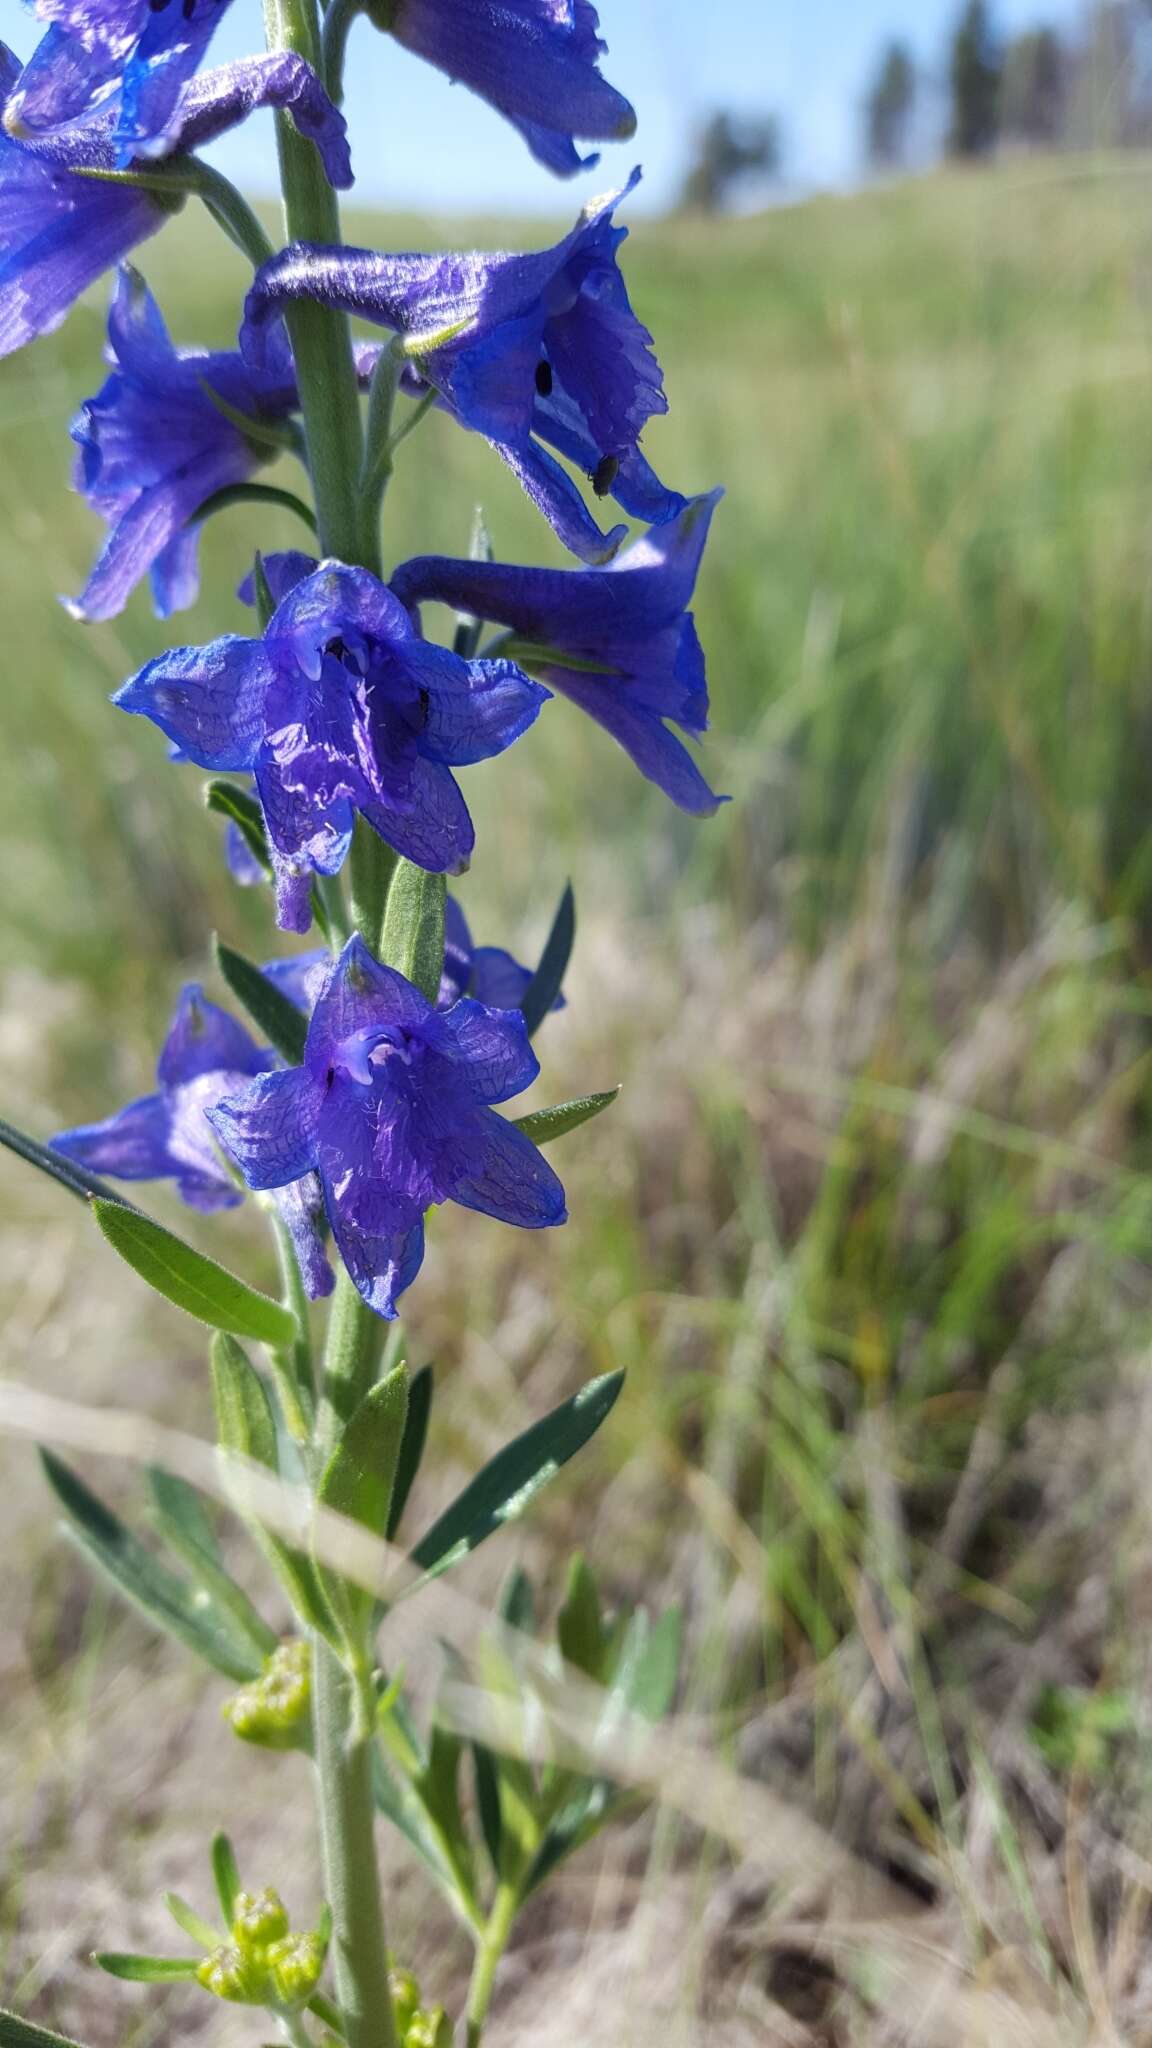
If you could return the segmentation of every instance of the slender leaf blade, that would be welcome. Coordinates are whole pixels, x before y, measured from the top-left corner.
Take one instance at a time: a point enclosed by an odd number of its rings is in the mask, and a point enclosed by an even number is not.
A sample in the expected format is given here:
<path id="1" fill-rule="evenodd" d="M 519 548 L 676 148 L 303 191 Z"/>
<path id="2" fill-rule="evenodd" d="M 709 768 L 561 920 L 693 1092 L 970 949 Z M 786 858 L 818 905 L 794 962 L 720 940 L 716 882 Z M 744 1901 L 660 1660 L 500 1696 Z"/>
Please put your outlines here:
<path id="1" fill-rule="evenodd" d="M 271 876 L 271 861 L 262 809 L 257 799 L 246 789 L 225 779 L 214 778 L 204 785 L 204 803 L 209 810 L 224 817 L 237 827 L 252 855 L 267 875 Z"/>
<path id="2" fill-rule="evenodd" d="M 205 1920 L 178 1894 L 167 1890 L 163 1895 L 163 1901 L 172 1919 L 181 1930 L 207 1950 L 212 1950 L 220 1944 L 221 1932 Z"/>
<path id="3" fill-rule="evenodd" d="M 0 2048 L 80 2048 L 78 2044 L 70 2038 L 30 2021 L 6 2009 L 0 2009 Z"/>
<path id="4" fill-rule="evenodd" d="M 276 1427 L 267 1391 L 243 1349 L 228 1333 L 217 1333 L 210 1352 L 212 1385 L 221 1449 L 279 1472 Z M 310 1558 L 266 1528 L 256 1516 L 244 1517 L 259 1547 L 282 1580 L 300 1616 L 331 1639 L 333 1626 Z"/>
<path id="5" fill-rule="evenodd" d="M 386 1533 L 407 1410 L 408 1390 L 406 1368 L 401 1364 L 371 1389 L 349 1419 L 320 1479 L 318 1501 L 325 1507 L 350 1518 L 378 1537 Z M 372 1605 L 374 1597 L 367 1589 L 349 1583 L 319 1563 L 319 1576 L 334 1609 L 345 1612 L 354 1627 Z"/>
<path id="6" fill-rule="evenodd" d="M 213 1877 L 225 1922 L 229 1926 L 234 1916 L 236 1900 L 242 1887 L 238 1866 L 231 1840 L 225 1832 L 218 1832 L 213 1839 L 210 1852 Z"/>
<path id="7" fill-rule="evenodd" d="M 126 1981 L 152 1983 L 190 1981 L 195 1979 L 199 1965 L 198 1959 L 165 1958 L 146 1955 L 116 1952 L 94 1952 L 91 1961 L 108 1974 Z"/>
<path id="8" fill-rule="evenodd" d="M 159 1564 L 128 1529 L 65 1463 L 51 1453 L 40 1451 L 46 1477 L 67 1518 L 67 1532 L 87 1557 L 146 1618 L 171 1634 L 229 1679 L 244 1683 L 259 1675 L 261 1662 L 253 1647 L 202 1593 Z"/>
<path id="9" fill-rule="evenodd" d="M 422 1460 L 426 1442 L 434 1385 L 432 1366 L 425 1366 L 415 1374 L 409 1385 L 407 1411 L 394 1480 L 386 1533 L 390 1542 L 394 1538 Z"/>
<path id="10" fill-rule="evenodd" d="M 508 1445 L 484 1468 L 411 1551 L 413 1562 L 426 1572 L 443 1569 L 472 1552 L 498 1528 L 515 1519 L 542 1488 L 598 1430 L 618 1398 L 625 1374 L 617 1371 L 587 1383 L 584 1388 Z"/>
<path id="11" fill-rule="evenodd" d="M 57 1182 L 78 1198 L 87 1201 L 96 1196 L 113 1203 L 121 1200 L 112 1186 L 84 1167 L 38 1141 L 0 1118 L 0 1144 Z"/>
<path id="12" fill-rule="evenodd" d="M 258 1028 L 290 1067 L 302 1064 L 308 1023 L 290 999 L 250 961 L 216 937 L 214 941 L 215 958 L 224 981 Z"/>
<path id="13" fill-rule="evenodd" d="M 539 1147 L 547 1144 L 575 1129 L 596 1116 L 615 1102 L 621 1091 L 617 1088 L 569 1100 L 515 1120 L 516 1126 Z"/>
<path id="14" fill-rule="evenodd" d="M 300 1336 L 295 1316 L 279 1303 L 256 1290 L 150 1218 L 116 1201 L 97 1199 L 91 1205 L 102 1235 L 134 1271 L 157 1292 L 208 1326 L 284 1349 Z"/>
<path id="15" fill-rule="evenodd" d="M 279 1638 L 224 1567 L 211 1523 L 201 1496 L 181 1478 L 155 1467 L 148 1470 L 158 1529 L 209 1597 L 230 1617 L 241 1634 L 246 1637 L 258 1657 L 264 1658 L 276 1648 Z"/>
<path id="16" fill-rule="evenodd" d="M 521 1000 L 520 1006 L 530 1037 L 538 1030 L 560 995 L 575 939 L 576 921 L 574 894 L 570 882 L 564 889 L 549 935 L 533 976 Z"/>

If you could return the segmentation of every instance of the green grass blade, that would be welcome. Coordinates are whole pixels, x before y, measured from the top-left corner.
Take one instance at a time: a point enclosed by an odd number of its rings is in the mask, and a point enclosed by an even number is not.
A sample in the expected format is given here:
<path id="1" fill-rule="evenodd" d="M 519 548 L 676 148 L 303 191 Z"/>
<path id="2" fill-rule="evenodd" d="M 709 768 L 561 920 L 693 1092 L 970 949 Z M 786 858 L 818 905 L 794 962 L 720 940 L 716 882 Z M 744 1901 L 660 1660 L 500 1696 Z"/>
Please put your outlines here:
<path id="1" fill-rule="evenodd" d="M 291 1067 L 302 1064 L 307 1033 L 307 1020 L 294 1004 L 252 963 L 217 937 L 214 941 L 215 958 L 221 974 L 232 993 L 246 1010 L 260 1032 Z"/>

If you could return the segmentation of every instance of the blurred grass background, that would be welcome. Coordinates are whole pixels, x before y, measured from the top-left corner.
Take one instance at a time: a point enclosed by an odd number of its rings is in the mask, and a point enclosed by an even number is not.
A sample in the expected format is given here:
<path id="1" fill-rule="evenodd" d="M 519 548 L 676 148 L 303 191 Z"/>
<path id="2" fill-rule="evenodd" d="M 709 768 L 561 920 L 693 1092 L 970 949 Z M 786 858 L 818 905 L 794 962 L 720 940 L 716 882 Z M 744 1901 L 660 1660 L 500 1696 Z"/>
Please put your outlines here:
<path id="1" fill-rule="evenodd" d="M 1147 159 L 1132 153 L 948 174 L 745 219 L 643 223 L 625 255 L 635 305 L 657 337 L 673 410 L 646 437 L 656 468 L 685 491 L 727 484 L 697 602 L 715 709 L 705 770 L 735 800 L 708 824 L 681 819 L 571 707 L 558 701 L 508 760 L 468 774 L 481 851 L 460 892 L 478 938 L 532 952 L 570 875 L 582 920 L 566 1013 L 546 1028 L 539 1100 L 624 1080 L 622 1106 L 563 1148 L 573 1224 L 545 1242 L 446 1217 L 410 1307 L 412 1356 L 443 1375 L 432 1491 L 590 1372 L 628 1365 L 630 1390 L 608 1429 L 518 1544 L 557 1591 L 564 1550 L 585 1544 L 618 1594 L 682 1598 L 691 1624 L 683 1709 L 710 1746 L 818 1817 L 890 1891 L 834 1903 L 809 1872 L 760 1879 L 664 1816 L 568 1881 L 569 1926 L 530 1929 L 529 1980 L 555 1972 L 558 2043 L 584 2037 L 567 1984 L 644 1983 L 649 2018 L 691 2040 L 831 2044 L 1152 2041 L 1152 1989 L 1143 1936 L 1152 1879 L 1147 1527 L 1152 871 L 1147 795 L 1152 719 L 1152 260 Z M 95 384 L 103 305 L 97 297 L 57 337 L 0 368 L 4 804 L 0 808 L 0 1108 L 43 1134 L 143 1092 L 178 981 L 205 973 L 208 930 L 269 954 L 267 903 L 227 881 L 196 771 L 168 769 L 157 733 L 108 710 L 107 693 L 172 637 L 141 600 L 115 625 L 81 632 L 54 602 L 83 583 L 96 524 L 66 488 L 68 415 Z M 84 1974 L 87 1947 L 155 1940 L 154 1894 L 186 1876 L 221 1818 L 286 1851 L 270 1763 L 222 1754 L 216 1704 L 60 1556 L 28 1452 L 8 1446 L 0 1524 L 16 1583 L 1 1635 L 10 1862 L 0 1910 L 3 1993 L 102 2047 L 217 2022 L 184 1994 L 142 2008 Z M 209 1426 L 196 1336 L 111 1273 L 64 1197 L 2 1163 L 4 1370 L 43 1387 Z M 553 543 L 483 445 L 433 417 L 407 445 L 387 509 L 386 554 L 463 549 L 478 500 L 502 557 L 560 561 Z M 140 257 L 180 340 L 227 343 L 244 273 L 192 212 Z M 254 548 L 298 543 L 288 519 L 228 512 L 205 535 L 203 601 L 177 633 L 245 629 L 232 588 Z M 500 223 L 360 219 L 348 239 L 399 246 L 539 240 Z M 877 1921 L 923 1914 L 933 1995 L 878 1955 Z M 513 1967 L 494 2043 L 532 2038 Z M 453 1966 L 414 1894 L 402 1928 Z M 221 1220 L 200 1241 L 236 1260 Z M 587 1948 L 573 1971 L 571 1912 Z"/>

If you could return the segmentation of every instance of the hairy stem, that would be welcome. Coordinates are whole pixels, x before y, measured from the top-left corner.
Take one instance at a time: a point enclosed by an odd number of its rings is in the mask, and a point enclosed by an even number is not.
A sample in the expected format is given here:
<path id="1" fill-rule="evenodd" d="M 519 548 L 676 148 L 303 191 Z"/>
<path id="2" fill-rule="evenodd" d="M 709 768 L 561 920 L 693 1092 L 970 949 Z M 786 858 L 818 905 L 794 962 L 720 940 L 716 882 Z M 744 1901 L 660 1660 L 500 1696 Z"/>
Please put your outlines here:
<path id="1" fill-rule="evenodd" d="M 499 1885 L 485 1930 L 476 1954 L 468 1997 L 466 2048 L 480 2048 L 491 2000 L 496 1970 L 505 1950 L 520 1903 L 519 1887 L 505 1878 Z"/>
<path id="2" fill-rule="evenodd" d="M 348 562 L 362 561 L 356 490 L 362 456 L 362 435 L 357 380 L 348 317 L 304 298 L 287 311 L 307 440 L 322 551 Z M 334 245 L 341 241 L 339 205 L 314 145 L 298 133 L 287 114 L 277 113 L 276 120 L 285 224 L 288 240 Z M 265 0 L 266 35 L 270 49 L 295 51 L 320 72 L 321 38 L 316 0 Z M 371 559 L 362 565 L 374 569 L 378 563 Z"/>

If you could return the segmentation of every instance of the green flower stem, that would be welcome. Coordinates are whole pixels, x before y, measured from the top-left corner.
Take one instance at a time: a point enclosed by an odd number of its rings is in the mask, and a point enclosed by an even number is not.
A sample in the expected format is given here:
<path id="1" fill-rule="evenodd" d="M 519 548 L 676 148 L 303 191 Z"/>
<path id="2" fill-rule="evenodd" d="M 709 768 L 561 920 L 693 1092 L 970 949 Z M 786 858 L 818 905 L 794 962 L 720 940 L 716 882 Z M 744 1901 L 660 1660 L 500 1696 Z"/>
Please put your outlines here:
<path id="1" fill-rule="evenodd" d="M 362 433 L 358 389 L 348 317 L 304 298 L 287 311 L 305 425 L 321 546 L 325 554 L 378 571 L 378 559 L 363 559 L 355 489 L 362 458 Z M 334 245 L 342 241 L 339 206 L 314 145 L 298 133 L 287 114 L 277 112 L 276 121 L 285 224 L 288 240 Z M 321 38 L 316 0 L 265 0 L 265 27 L 269 49 L 296 51 L 320 74 Z"/>
<path id="2" fill-rule="evenodd" d="M 488 1921 L 476 1955 L 468 1997 L 466 2048 L 478 2048 L 483 2036 L 492 1995 L 496 1970 L 505 1950 L 521 1903 L 518 1884 L 506 1879 L 499 1885 Z"/>
<path id="3" fill-rule="evenodd" d="M 326 1895 L 333 1915 L 332 1959 L 335 1987 L 348 2048 L 399 2048 L 391 1998 L 374 1828 L 373 1750 L 359 1708 L 357 1683 L 328 1643 L 314 1637 L 313 1739 L 317 1773 Z M 288 312 L 322 552 L 379 572 L 378 549 L 361 538 L 357 486 L 362 460 L 362 425 L 350 326 L 344 316 L 304 299 Z M 342 1424 L 374 1381 L 381 1327 L 342 1270 L 330 1313 L 316 1445 L 323 1463 Z M 339 207 L 314 146 L 298 134 L 287 116 L 276 116 L 285 224 L 289 239 L 336 245 L 342 240 Z M 264 0 L 268 47 L 294 50 L 320 71 L 321 43 L 317 0 Z M 383 900 L 375 908 L 376 929 L 382 925 Z"/>
<path id="4" fill-rule="evenodd" d="M 350 2048 L 399 2048 L 389 1985 L 374 1831 L 373 1743 L 352 1733 L 358 1722 L 356 1683 L 335 1651 L 317 1638 L 314 1645 L 314 1752 L 320 1787 L 320 1815 L 327 1898 L 333 1917 L 331 1961 L 345 2038 Z"/>
<path id="5" fill-rule="evenodd" d="M 349 862 L 351 905 L 353 924 L 373 954 L 380 958 L 384 915 L 390 885 L 400 858 L 361 817 L 356 819 Z"/>

